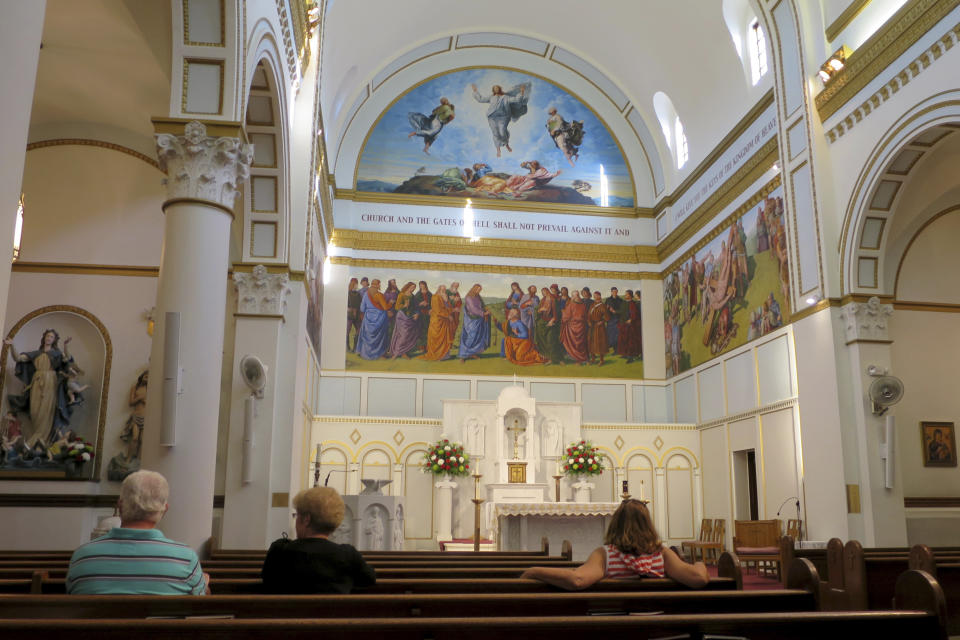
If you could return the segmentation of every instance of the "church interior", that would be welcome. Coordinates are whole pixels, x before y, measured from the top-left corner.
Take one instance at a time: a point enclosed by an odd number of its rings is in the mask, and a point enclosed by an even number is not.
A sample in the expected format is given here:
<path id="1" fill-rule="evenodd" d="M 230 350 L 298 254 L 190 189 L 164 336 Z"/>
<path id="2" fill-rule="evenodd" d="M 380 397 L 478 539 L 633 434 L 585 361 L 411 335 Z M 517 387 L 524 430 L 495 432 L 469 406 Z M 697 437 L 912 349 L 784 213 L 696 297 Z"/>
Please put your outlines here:
<path id="1" fill-rule="evenodd" d="M 956 0 L 688 0 L 570 4 L 489 0 L 478 13 L 463 6 L 377 0 L 11 0 L 0 2 L 3 51 L 0 183 L 0 244 L 12 248 L 12 263 L 0 262 L 0 312 L 4 318 L 0 403 L 2 549 L 73 550 L 112 514 L 122 478 L 139 467 L 164 473 L 172 491 L 162 531 L 194 548 L 263 549 L 294 527 L 290 498 L 306 487 L 329 484 L 346 497 L 347 518 L 334 537 L 363 549 L 426 551 L 483 538 L 484 548 L 531 550 L 572 540 L 574 559 L 583 559 L 602 537 L 605 519 L 626 493 L 646 501 L 664 543 L 695 540 L 705 519 L 725 521 L 722 548 L 733 549 L 736 522 L 800 519 L 802 540 L 857 539 L 866 547 L 956 545 L 960 510 L 955 424 L 960 418 L 951 354 L 960 353 L 960 285 L 943 280 L 958 260 L 953 241 L 960 238 L 960 3 Z M 463 448 L 444 462 L 444 442 Z"/>

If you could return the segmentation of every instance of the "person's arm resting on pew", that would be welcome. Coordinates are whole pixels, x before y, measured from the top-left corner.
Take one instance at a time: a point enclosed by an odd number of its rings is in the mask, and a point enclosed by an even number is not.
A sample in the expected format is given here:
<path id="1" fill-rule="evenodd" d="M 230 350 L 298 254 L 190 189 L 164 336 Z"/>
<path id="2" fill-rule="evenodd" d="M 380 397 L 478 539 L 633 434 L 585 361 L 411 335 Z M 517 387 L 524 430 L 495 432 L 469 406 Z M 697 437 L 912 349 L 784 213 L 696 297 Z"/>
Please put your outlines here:
<path id="1" fill-rule="evenodd" d="M 689 564 L 679 557 L 673 550 L 664 545 L 663 550 L 664 569 L 667 576 L 687 586 L 694 588 L 700 588 L 706 585 L 709 581 L 709 575 L 706 567 L 703 562 L 697 562 L 694 564 Z"/>
<path id="2" fill-rule="evenodd" d="M 591 553 L 586 562 L 579 567 L 572 569 L 545 567 L 533 567 L 522 573 L 521 578 L 534 579 L 562 588 L 570 590 L 584 590 L 603 578 L 605 574 L 605 554 L 602 548 L 597 548 Z"/>

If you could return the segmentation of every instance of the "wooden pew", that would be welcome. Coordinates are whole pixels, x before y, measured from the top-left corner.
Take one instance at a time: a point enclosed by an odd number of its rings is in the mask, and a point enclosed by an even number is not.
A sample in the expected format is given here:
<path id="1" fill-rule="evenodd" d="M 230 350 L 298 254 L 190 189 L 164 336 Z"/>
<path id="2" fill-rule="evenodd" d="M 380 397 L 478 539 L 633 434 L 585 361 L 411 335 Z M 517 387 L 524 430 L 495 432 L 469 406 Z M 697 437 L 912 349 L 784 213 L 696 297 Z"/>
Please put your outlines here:
<path id="1" fill-rule="evenodd" d="M 703 634 L 748 637 L 752 640 L 796 640 L 812 638 L 891 637 L 947 638 L 936 614 L 920 610 L 879 612 L 833 612 L 759 613 L 634 616 L 480 617 L 459 619 L 439 618 L 236 619 L 224 620 L 198 619 L 174 620 L 165 619 L 127 620 L 80 619 L 58 620 L 11 619 L 4 621 L 4 638 L 52 638 L 120 640 L 176 637 L 180 640 L 219 638 L 238 640 L 267 637 L 288 640 L 310 639 L 379 640 L 386 637 L 392 640 L 487 640 L 491 637 L 519 637 L 532 640 L 554 640 L 558 637 L 592 635 L 641 638 L 687 634 L 700 638 Z"/>
<path id="2" fill-rule="evenodd" d="M 470 594 L 306 595 L 289 596 L 265 595 L 213 595 L 206 597 L 19 595 L 0 595 L 0 618 L 33 618 L 37 619 L 96 618 L 110 619 L 155 617 L 228 616 L 239 618 L 371 618 L 444 617 L 618 615 L 630 613 L 731 613 L 773 611 L 790 612 L 815 610 L 815 600 L 810 592 L 798 590 L 744 592 L 725 591 L 637 592 L 564 592 L 512 594 L 496 593 Z"/>

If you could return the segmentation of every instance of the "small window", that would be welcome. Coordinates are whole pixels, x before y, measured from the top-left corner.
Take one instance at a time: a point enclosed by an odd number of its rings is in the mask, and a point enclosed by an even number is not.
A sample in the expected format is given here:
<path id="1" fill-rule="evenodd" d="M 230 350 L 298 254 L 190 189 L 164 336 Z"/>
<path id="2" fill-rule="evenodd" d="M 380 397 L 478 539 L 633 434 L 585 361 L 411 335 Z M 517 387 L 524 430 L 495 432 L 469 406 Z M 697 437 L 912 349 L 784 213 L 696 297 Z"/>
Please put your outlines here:
<path id="1" fill-rule="evenodd" d="M 767 61 L 767 49 L 765 36 L 758 20 L 754 20 L 751 25 L 751 33 L 749 37 L 752 78 L 753 85 L 756 85 L 764 74 L 766 74 L 768 68 Z"/>
<path id="2" fill-rule="evenodd" d="M 683 126 L 678 116 L 674 124 L 675 143 L 678 168 L 682 168 L 688 159 L 688 146 L 687 139 L 684 132 Z"/>
<path id="3" fill-rule="evenodd" d="M 12 260 L 17 261 L 20 255 L 21 240 L 24 210 L 23 196 L 22 193 L 18 203 L 15 226 L 14 241 Z"/>

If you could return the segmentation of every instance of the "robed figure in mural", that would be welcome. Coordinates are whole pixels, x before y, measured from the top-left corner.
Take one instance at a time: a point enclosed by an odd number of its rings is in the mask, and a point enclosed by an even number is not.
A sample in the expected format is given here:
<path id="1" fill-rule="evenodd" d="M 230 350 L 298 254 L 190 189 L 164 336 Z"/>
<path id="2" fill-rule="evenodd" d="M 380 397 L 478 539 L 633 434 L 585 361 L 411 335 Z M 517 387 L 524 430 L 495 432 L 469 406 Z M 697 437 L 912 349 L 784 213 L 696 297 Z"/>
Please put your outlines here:
<path id="1" fill-rule="evenodd" d="M 574 289 L 571 300 L 565 305 L 562 314 L 562 324 L 560 340 L 564 348 L 571 359 L 581 364 L 585 364 L 589 358 L 587 333 L 588 329 L 587 322 L 587 308 L 581 299 L 580 292 Z"/>
<path id="2" fill-rule="evenodd" d="M 588 344 L 591 364 L 598 356 L 600 365 L 604 364 L 604 358 L 609 348 L 607 338 L 607 323 L 610 318 L 610 312 L 602 300 L 602 295 L 600 291 L 593 292 L 594 302 L 590 308 L 588 315 L 589 327 Z"/>
<path id="3" fill-rule="evenodd" d="M 427 350 L 423 358 L 427 360 L 443 360 L 448 358 L 453 339 L 450 329 L 451 315 L 451 310 L 447 296 L 446 286 L 441 283 L 433 295 L 431 301 L 431 310 L 427 338 Z"/>
<path id="4" fill-rule="evenodd" d="M 474 99 L 478 102 L 489 104 L 486 114 L 492 135 L 497 157 L 501 157 L 501 148 L 505 147 L 509 153 L 513 151 L 509 144 L 510 135 L 508 126 L 511 121 L 516 121 L 527 112 L 527 105 L 530 95 L 531 83 L 527 82 L 515 86 L 505 92 L 500 85 L 493 85 L 490 96 L 482 96 L 475 84 L 471 84 Z"/>
<path id="5" fill-rule="evenodd" d="M 29 413 L 31 425 L 23 427 L 24 444 L 32 450 L 38 443 L 45 447 L 59 439 L 69 426 L 72 409 L 68 403 L 67 387 L 68 371 L 74 363 L 68 352 L 69 336 L 64 340 L 62 352 L 59 347 L 59 333 L 53 329 L 48 329 L 43 332 L 38 350 L 21 353 L 16 352 L 12 339 L 5 339 L 15 363 L 15 375 L 26 387 L 21 395 L 8 395 L 9 406 L 15 413 Z"/>
<path id="6" fill-rule="evenodd" d="M 527 327 L 521 320 L 519 310 L 511 309 L 508 314 L 506 323 L 496 322 L 504 335 L 502 349 L 503 356 L 513 364 L 522 366 L 544 364 L 547 360 L 535 349 L 531 335 Z"/>
<path id="7" fill-rule="evenodd" d="M 390 345 L 389 351 L 393 359 L 400 357 L 409 358 L 409 352 L 416 348 L 419 336 L 417 321 L 414 319 L 415 311 L 413 304 L 413 296 L 416 286 L 415 282 L 407 282 L 401 289 L 394 307 L 395 317 L 395 323 Z"/>
<path id="8" fill-rule="evenodd" d="M 548 111 L 548 119 L 546 125 L 549 134 L 557 147 L 564 155 L 571 167 L 575 166 L 574 160 L 579 158 L 578 150 L 583 138 L 583 121 L 568 122 L 560 115 L 555 107 L 551 107 Z"/>
<path id="9" fill-rule="evenodd" d="M 541 289 L 541 300 L 537 309 L 536 322 L 534 332 L 534 344 L 538 352 L 546 358 L 548 363 L 562 363 L 564 350 L 560 341 L 561 321 L 561 311 L 558 297 L 554 294 L 552 290 L 545 287 Z"/>
<path id="10" fill-rule="evenodd" d="M 626 358 L 628 363 L 641 356 L 641 318 L 640 305 L 634 299 L 632 290 L 626 290 L 624 297 L 624 309 L 619 326 L 618 339 L 616 349 L 617 354 Z"/>
<path id="11" fill-rule="evenodd" d="M 474 284 L 463 300 L 463 324 L 461 332 L 458 356 L 461 361 L 471 358 L 476 358 L 490 346 L 490 313 L 487 309 L 480 294 L 482 288 L 480 284 Z"/>
<path id="12" fill-rule="evenodd" d="M 370 283 L 361 303 L 362 321 L 356 344 L 356 353 L 362 358 L 368 360 L 377 360 L 385 354 L 388 344 L 390 306 L 381 292 L 379 279 L 374 279 Z"/>
<path id="13" fill-rule="evenodd" d="M 433 109 L 430 115 L 413 112 L 408 112 L 408 120 L 414 130 L 407 137 L 419 136 L 424 139 L 424 153 L 429 155 L 429 150 L 444 126 L 453 120 L 455 116 L 455 108 L 446 97 L 441 97 L 440 105 Z"/>

